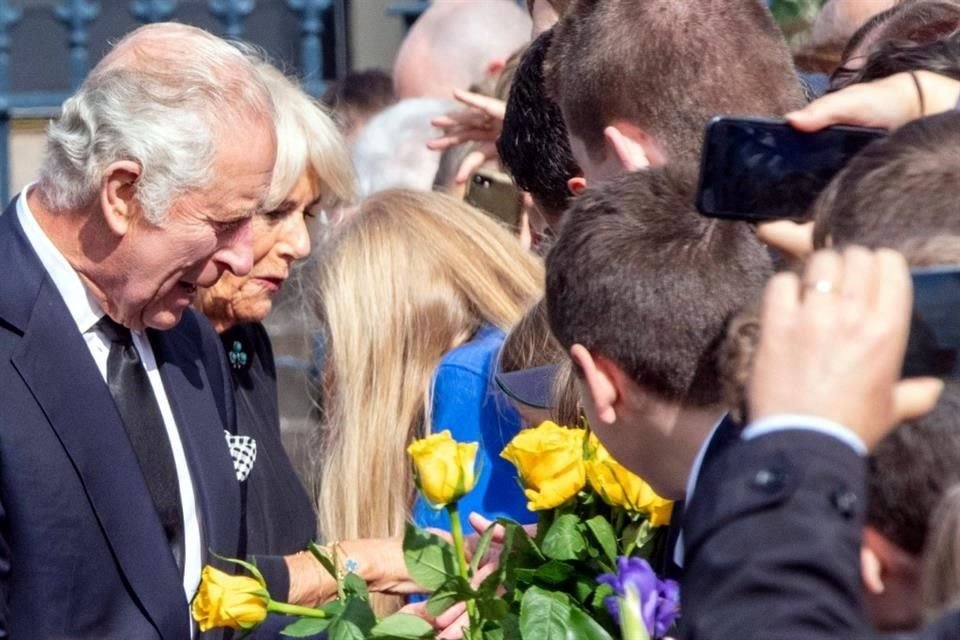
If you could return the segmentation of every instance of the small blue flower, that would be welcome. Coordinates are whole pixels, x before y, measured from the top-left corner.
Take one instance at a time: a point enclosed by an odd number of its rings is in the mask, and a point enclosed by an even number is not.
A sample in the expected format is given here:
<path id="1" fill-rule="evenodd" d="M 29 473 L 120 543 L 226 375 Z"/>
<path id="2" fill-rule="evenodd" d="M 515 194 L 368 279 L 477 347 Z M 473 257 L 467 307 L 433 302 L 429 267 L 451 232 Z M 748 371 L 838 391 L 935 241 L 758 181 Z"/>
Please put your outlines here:
<path id="1" fill-rule="evenodd" d="M 359 562 L 352 558 L 348 558 L 345 562 L 344 567 L 348 573 L 356 573 L 360 568 Z"/>
<path id="2" fill-rule="evenodd" d="M 248 356 L 243 350 L 242 344 L 238 341 L 234 341 L 231 350 L 228 354 L 228 358 L 233 369 L 240 369 L 246 366 L 248 361 Z"/>

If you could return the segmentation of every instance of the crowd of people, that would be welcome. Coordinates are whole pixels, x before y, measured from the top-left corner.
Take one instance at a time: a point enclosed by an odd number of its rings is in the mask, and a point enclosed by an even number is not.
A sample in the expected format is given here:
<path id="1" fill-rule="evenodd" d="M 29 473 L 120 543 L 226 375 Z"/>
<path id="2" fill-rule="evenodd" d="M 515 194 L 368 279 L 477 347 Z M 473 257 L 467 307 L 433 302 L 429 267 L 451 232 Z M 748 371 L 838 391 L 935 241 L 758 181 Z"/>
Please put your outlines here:
<path id="1" fill-rule="evenodd" d="M 228 638 L 231 631 L 199 628 L 189 612 L 205 565 L 248 557 L 280 600 L 313 607 L 338 597 L 338 580 L 306 549 L 316 540 L 368 585 L 377 613 L 405 611 L 427 618 L 443 639 L 463 636 L 463 607 L 429 616 L 400 545 L 406 526 L 484 531 L 501 516 L 528 526 L 535 521 L 514 469 L 500 454 L 516 433 L 545 421 L 594 433 L 613 457 L 676 505 L 655 570 L 681 583 L 679 638 L 960 638 L 960 433 L 960 393 L 953 366 L 932 372 L 903 361 L 915 338 L 911 270 L 960 262 L 960 3 L 955 0 L 827 0 L 804 44 L 790 48 L 764 0 L 527 0 L 526 12 L 512 0 L 437 0 L 405 37 L 392 74 L 372 70 L 349 74 L 316 101 L 254 49 L 178 23 L 149 24 L 116 42 L 50 124 L 43 168 L 0 218 L 0 326 L 0 638 Z M 838 124 L 883 131 L 792 219 L 756 222 L 706 216 L 696 206 L 705 125 L 717 114 L 775 118 L 810 136 Z M 294 469 L 281 435 L 276 363 L 265 321 L 285 283 L 300 269 L 315 357 L 317 409 L 308 470 Z M 407 448 L 415 439 L 443 430 L 479 446 L 478 479 L 456 522 L 418 496 Z M 277 638 L 290 619 L 272 614 L 251 637 Z M 952 363 L 960 346 L 947 343 L 937 353 Z"/>

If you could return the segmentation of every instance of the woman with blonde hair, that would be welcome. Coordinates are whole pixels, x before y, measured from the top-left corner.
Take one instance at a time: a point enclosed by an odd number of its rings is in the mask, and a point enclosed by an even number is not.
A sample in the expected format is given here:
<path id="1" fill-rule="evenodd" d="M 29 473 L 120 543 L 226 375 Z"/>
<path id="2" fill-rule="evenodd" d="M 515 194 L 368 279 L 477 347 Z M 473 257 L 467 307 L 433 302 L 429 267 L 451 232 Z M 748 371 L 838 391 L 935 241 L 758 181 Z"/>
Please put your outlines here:
<path id="1" fill-rule="evenodd" d="M 492 516 L 523 517 L 526 503 L 508 464 L 498 458 L 503 445 L 519 428 L 519 418 L 492 383 L 494 362 L 505 333 L 542 294 L 543 268 L 504 227 L 465 203 L 443 194 L 392 190 L 373 195 L 339 230 L 325 253 L 319 281 L 319 313 L 326 327 L 329 349 L 324 369 L 323 443 L 319 464 L 319 520 L 321 533 L 327 540 L 400 537 L 413 512 L 418 524 L 444 527 L 449 524 L 422 503 L 414 504 L 414 480 L 406 449 L 410 442 L 431 432 L 449 429 L 459 441 L 480 441 L 478 486 L 460 503 L 464 518 L 473 510 Z"/>

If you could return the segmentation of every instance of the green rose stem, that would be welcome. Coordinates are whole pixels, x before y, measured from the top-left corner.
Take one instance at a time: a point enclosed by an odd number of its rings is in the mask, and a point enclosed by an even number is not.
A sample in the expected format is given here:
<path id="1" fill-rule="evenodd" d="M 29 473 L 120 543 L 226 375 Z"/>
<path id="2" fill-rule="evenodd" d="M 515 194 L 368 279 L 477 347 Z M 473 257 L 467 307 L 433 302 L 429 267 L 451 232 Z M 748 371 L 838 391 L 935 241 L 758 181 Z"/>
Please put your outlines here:
<path id="1" fill-rule="evenodd" d="M 470 578 L 466 556 L 463 531 L 459 515 L 458 501 L 454 501 L 446 505 L 446 509 L 449 515 L 451 523 L 451 532 L 457 557 L 459 574 L 469 585 Z M 476 634 L 479 633 L 479 626 L 476 614 L 476 606 L 473 598 L 466 600 L 466 605 L 470 622 L 469 637 L 477 637 Z"/>
<path id="2" fill-rule="evenodd" d="M 267 609 L 270 612 L 288 615 L 312 618 L 326 618 L 330 615 L 323 610 L 282 602 L 272 600 L 268 600 Z"/>
<path id="3" fill-rule="evenodd" d="M 640 616 L 641 604 L 639 596 L 635 588 L 631 586 L 627 586 L 625 597 L 620 606 L 621 628 L 623 640 L 650 640 L 650 636 L 645 624 Z"/>

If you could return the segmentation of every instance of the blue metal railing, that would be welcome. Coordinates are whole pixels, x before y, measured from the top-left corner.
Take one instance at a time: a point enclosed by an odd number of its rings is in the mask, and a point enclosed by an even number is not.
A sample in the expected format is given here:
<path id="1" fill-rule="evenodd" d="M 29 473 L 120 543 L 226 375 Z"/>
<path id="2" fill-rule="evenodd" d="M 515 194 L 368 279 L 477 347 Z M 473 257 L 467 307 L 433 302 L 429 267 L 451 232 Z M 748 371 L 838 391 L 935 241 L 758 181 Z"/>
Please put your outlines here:
<path id="1" fill-rule="evenodd" d="M 97 33 L 98 21 L 108 17 L 117 21 L 115 8 L 123 0 L 60 0 L 51 8 L 32 8 L 34 17 L 42 10 L 52 24 L 59 22 L 66 30 L 67 58 L 60 67 L 68 67 L 69 75 L 65 82 L 57 81 L 54 88 L 14 90 L 11 83 L 13 64 L 36 58 L 36 51 L 22 51 L 13 45 L 13 35 L 24 17 L 23 0 L 0 0 L 0 203 L 6 203 L 10 196 L 10 175 L 9 142 L 11 121 L 21 118 L 54 117 L 63 102 L 82 82 L 99 52 L 103 39 L 90 34 Z M 324 25 L 327 13 L 334 7 L 341 18 L 346 0 L 267 0 L 259 6 L 286 12 L 297 19 L 299 43 L 295 54 L 297 67 L 304 78 L 305 88 L 315 96 L 324 91 Z M 248 35 L 247 20 L 258 7 L 258 0 L 201 0 L 222 35 L 232 38 L 242 38 Z M 190 21 L 183 16 L 190 7 L 196 10 L 201 1 L 187 2 L 175 0 L 130 0 L 125 3 L 131 17 L 138 23 L 149 23 L 175 19 Z M 56 69 L 55 52 L 43 51 L 43 63 L 49 69 Z M 337 60 L 337 69 L 345 69 L 346 61 Z M 338 39 L 346 35 L 337 30 Z"/>

